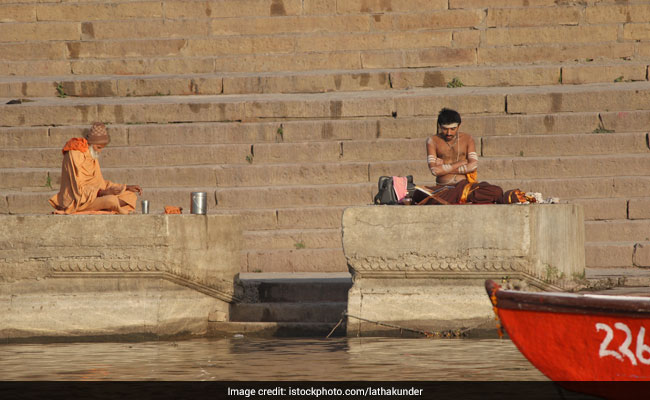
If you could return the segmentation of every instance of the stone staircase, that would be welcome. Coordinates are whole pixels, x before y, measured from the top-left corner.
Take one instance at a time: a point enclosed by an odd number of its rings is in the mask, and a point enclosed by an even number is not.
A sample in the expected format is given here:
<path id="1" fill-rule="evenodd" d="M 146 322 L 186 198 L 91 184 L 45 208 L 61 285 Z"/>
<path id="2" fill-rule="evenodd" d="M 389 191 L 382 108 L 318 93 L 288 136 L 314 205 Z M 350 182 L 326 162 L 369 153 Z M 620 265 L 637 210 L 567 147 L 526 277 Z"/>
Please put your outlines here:
<path id="1" fill-rule="evenodd" d="M 161 212 L 165 204 L 188 207 L 190 191 L 208 191 L 210 213 L 240 213 L 245 221 L 242 272 L 346 272 L 340 237 L 341 212 L 346 206 L 371 204 L 378 176 L 412 174 L 419 185 L 433 182 L 425 161 L 424 139 L 435 132 L 435 117 L 442 106 L 455 108 L 463 115 L 463 130 L 474 135 L 480 155 L 479 179 L 584 204 L 588 268 L 637 268 L 650 266 L 650 84 L 646 75 L 650 60 L 649 5 L 642 2 L 533 0 L 391 0 L 276 0 L 52 2 L 11 0 L 0 5 L 0 213 L 49 213 L 48 199 L 58 188 L 62 147 L 68 138 L 81 135 L 93 121 L 108 122 L 112 143 L 102 154 L 102 167 L 107 180 L 142 185 L 153 212 Z M 5 105 L 11 99 L 23 99 L 20 104 Z M 259 313 L 273 314 L 274 305 Z"/>

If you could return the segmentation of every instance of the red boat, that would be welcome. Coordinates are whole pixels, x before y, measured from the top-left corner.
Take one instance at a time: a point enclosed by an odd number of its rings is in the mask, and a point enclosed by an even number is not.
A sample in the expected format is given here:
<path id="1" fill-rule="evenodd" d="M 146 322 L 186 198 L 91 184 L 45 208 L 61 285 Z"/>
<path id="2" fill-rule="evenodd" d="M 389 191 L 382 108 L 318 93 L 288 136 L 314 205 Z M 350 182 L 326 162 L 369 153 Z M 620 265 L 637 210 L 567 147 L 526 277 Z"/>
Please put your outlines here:
<path id="1" fill-rule="evenodd" d="M 549 378 L 555 381 L 617 381 L 650 380 L 650 331 L 650 298 L 642 297 L 577 294 L 542 292 L 538 293 L 503 290 L 495 282 L 488 280 L 485 285 L 499 320 L 516 346 L 531 363 Z"/>

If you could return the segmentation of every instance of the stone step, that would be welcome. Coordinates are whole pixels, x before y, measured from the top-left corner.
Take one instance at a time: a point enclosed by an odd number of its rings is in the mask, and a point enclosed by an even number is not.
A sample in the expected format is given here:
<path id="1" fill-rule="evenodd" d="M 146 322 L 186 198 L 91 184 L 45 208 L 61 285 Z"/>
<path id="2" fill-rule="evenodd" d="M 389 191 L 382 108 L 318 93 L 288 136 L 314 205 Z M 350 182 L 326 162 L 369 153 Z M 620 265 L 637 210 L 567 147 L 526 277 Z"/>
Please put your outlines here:
<path id="1" fill-rule="evenodd" d="M 399 176 L 412 175 L 416 184 L 433 181 L 431 174 L 424 160 L 409 160 L 414 154 L 407 154 L 401 161 L 380 161 L 395 155 L 375 152 L 376 162 L 365 161 L 372 156 L 373 145 L 369 145 L 369 153 L 350 158 L 361 161 L 338 161 L 310 163 L 303 160 L 290 164 L 247 164 L 194 166 L 190 165 L 133 167 L 118 168 L 109 166 L 102 169 L 105 179 L 116 182 L 140 182 L 148 188 L 213 186 L 222 188 L 231 187 L 242 187 L 327 184 L 373 183 L 381 176 Z M 632 176 L 650 176 L 650 156 L 643 154 L 623 154 L 625 155 L 585 156 L 498 158 L 479 158 L 480 180 L 505 179 L 527 179 Z M 31 160 L 14 158 L 35 154 L 29 151 L 0 151 L 4 157 L 4 168 L 0 168 L 0 188 L 21 190 L 52 187 L 56 190 L 60 182 L 60 169 L 53 166 L 55 161 L 51 160 L 50 168 L 8 168 L 12 164 L 17 165 Z M 133 151 L 123 163 L 106 156 L 107 165 L 128 165 L 140 154 L 154 153 L 164 155 L 169 153 L 144 147 L 145 152 Z M 418 140 L 409 153 L 422 153 L 422 143 Z M 394 146 L 407 151 L 407 146 L 397 147 L 408 142 L 398 141 Z M 342 143 L 343 148 L 353 147 L 351 142 Z M 202 162 L 196 158 L 187 162 Z M 194 153 L 189 151 L 186 160 Z M 289 150 L 285 155 L 291 159 Z M 280 145 L 279 148 L 293 148 Z M 175 154 L 184 152 L 178 149 Z"/>
<path id="2" fill-rule="evenodd" d="M 292 273 L 288 274 L 276 273 L 239 273 L 240 282 L 244 287 L 244 301 L 250 303 L 323 302 L 347 302 L 348 292 L 352 284 L 351 276 L 347 273 Z"/>
<path id="3" fill-rule="evenodd" d="M 204 96 L 164 96 L 117 98 L 39 98 L 22 104 L 0 105 L 0 126 L 24 126 L 88 124 L 99 120 L 109 123 L 225 122 L 232 121 L 252 121 L 264 119 L 289 120 L 299 118 L 322 119 L 397 117 L 431 117 L 444 106 L 462 110 L 466 115 L 496 113 L 523 114 L 545 114 L 561 112 L 598 112 L 602 109 L 624 111 L 646 110 L 650 105 L 650 82 L 637 82 L 633 83 L 495 88 L 439 88 L 362 92 L 346 92 L 311 94 L 271 94 Z"/>
<path id="4" fill-rule="evenodd" d="M 342 314 L 347 308 L 347 302 L 321 302 L 279 303 L 276 302 L 272 303 L 242 303 L 232 304 L 230 308 L 230 320 L 234 322 L 331 322 L 336 323 L 342 318 Z"/>
<path id="5" fill-rule="evenodd" d="M 650 150 L 647 133 L 611 133 L 574 134 L 570 135 L 533 135 L 511 136 L 498 136 L 482 137 L 480 145 L 481 155 L 485 157 L 508 157 L 595 155 L 619 154 L 624 153 L 639 153 L 650 154 Z"/>
<path id="6" fill-rule="evenodd" d="M 618 268 L 641 267 L 650 267 L 650 241 L 644 241 L 626 242 L 624 241 L 615 241 L 611 242 L 585 242 L 585 261 L 587 266 L 591 268 Z"/>
<path id="7" fill-rule="evenodd" d="M 301 229 L 249 231 L 245 231 L 243 236 L 244 240 L 244 248 L 254 251 L 261 250 L 296 249 L 297 250 L 305 249 L 328 248 L 333 248 L 341 246 L 341 233 L 340 228 L 334 228 L 332 229 Z"/>
<path id="8" fill-rule="evenodd" d="M 321 141 L 425 138 L 435 133 L 436 119 L 431 117 L 403 118 L 394 117 L 335 120 L 251 122 L 203 122 L 164 124 L 111 124 L 108 128 L 111 135 L 111 146 L 160 145 L 260 143 Z M 562 137 L 569 139 L 575 135 L 588 139 L 593 136 L 607 142 L 612 138 L 620 138 L 623 142 L 630 143 L 632 148 L 648 148 L 647 127 L 650 123 L 650 111 L 587 113 L 565 113 L 538 115 L 463 115 L 463 131 L 473 134 L 478 147 L 483 139 L 491 149 L 496 150 L 508 146 L 508 142 L 520 144 L 510 149 L 510 155 L 519 156 L 523 145 L 517 138 L 522 135 L 532 144 L 537 143 L 540 149 L 555 143 Z M 83 136 L 89 128 L 89 124 L 51 127 L 0 127 L 0 149 L 37 147 L 60 149 L 69 138 Z M 602 130 L 603 122 L 606 129 L 617 132 L 597 134 L 592 132 Z M 545 144 L 544 135 L 554 136 Z M 581 147 L 574 147 L 577 152 Z M 619 146 L 611 146 L 614 150 Z"/>
<path id="9" fill-rule="evenodd" d="M 589 221 L 585 222 L 585 242 L 631 242 L 650 241 L 650 219 L 639 219 L 637 220 L 594 221 Z"/>
<path id="10" fill-rule="evenodd" d="M 358 205 L 371 204 L 377 191 L 377 183 L 368 183 L 328 185 L 305 185 L 219 188 L 209 187 L 175 188 L 145 188 L 145 198 L 151 201 L 151 210 L 162 210 L 165 205 L 189 206 L 189 196 L 191 191 L 208 191 L 208 210 L 231 210 L 236 209 L 285 208 Z M 597 177 L 550 179 L 490 179 L 490 183 L 501 186 L 505 190 L 517 188 L 527 192 L 541 192 L 544 197 L 558 197 L 562 199 L 618 198 L 642 197 L 647 196 L 650 185 L 650 176 L 616 176 L 614 177 Z M 1 190 L 0 197 L 4 204 L 0 204 L 0 213 L 46 213 L 51 211 L 47 202 L 48 197 L 56 193 L 47 187 L 47 191 L 17 191 Z M 420 184 L 427 184 L 431 182 L 416 182 Z"/>
<path id="11" fill-rule="evenodd" d="M 281 337 L 295 338 L 298 337 L 315 337 L 326 338 L 331 332 L 331 337 L 342 337 L 346 336 L 345 321 L 337 327 L 337 323 L 317 322 L 215 322 L 209 321 L 207 336 L 210 337 L 229 338 L 234 337 L 251 337 L 258 338 Z"/>
<path id="12" fill-rule="evenodd" d="M 247 251 L 245 255 L 245 261 L 242 265 L 242 272 L 267 272 L 271 273 L 284 272 L 333 272 L 337 273 L 348 272 L 347 262 L 341 247 L 336 248 L 322 249 L 288 249 Z"/>
<path id="13" fill-rule="evenodd" d="M 317 93 L 321 92 L 446 87 L 454 84 L 466 86 L 529 86 L 607 82 L 612 82 L 622 76 L 629 80 L 646 81 L 647 63 L 610 63 L 597 65 L 500 66 L 404 69 L 392 70 L 363 70 L 315 71 L 287 73 L 239 74 L 193 74 L 122 76 L 118 75 L 96 76 L 60 76 L 36 78 L 32 77 L 0 77 L 0 98 L 46 97 L 69 96 L 88 97 L 184 95 L 248 94 L 253 93 Z"/>

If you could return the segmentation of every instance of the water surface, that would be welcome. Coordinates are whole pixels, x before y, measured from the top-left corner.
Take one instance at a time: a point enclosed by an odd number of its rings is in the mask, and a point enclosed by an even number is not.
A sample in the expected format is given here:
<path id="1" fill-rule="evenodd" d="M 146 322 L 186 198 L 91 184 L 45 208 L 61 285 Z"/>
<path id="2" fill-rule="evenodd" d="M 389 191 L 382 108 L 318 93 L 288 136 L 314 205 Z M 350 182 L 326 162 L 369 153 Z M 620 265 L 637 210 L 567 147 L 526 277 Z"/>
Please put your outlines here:
<path id="1" fill-rule="evenodd" d="M 405 380 L 530 381 L 547 379 L 524 358 L 509 339 L 407 339 L 385 338 L 283 339 L 231 338 L 227 339 L 198 339 L 174 342 L 160 341 L 132 343 L 84 343 L 12 344 L 0 345 L 0 380 L 66 380 L 70 381 L 97 380 L 178 380 L 191 381 L 236 380 L 252 381 L 261 380 L 326 380 L 330 381 L 351 380 L 388 381 Z"/>

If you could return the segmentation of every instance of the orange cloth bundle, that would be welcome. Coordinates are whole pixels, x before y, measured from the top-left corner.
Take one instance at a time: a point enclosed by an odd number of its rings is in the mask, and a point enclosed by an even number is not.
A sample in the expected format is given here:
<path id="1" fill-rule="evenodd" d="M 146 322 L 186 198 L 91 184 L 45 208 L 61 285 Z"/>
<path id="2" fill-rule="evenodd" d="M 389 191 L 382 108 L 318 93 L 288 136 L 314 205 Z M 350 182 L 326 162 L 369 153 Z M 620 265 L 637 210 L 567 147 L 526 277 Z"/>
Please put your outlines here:
<path id="1" fill-rule="evenodd" d="M 165 214 L 182 214 L 182 209 L 181 207 L 169 206 L 165 206 L 164 211 Z"/>
<path id="2" fill-rule="evenodd" d="M 86 139 L 82 138 L 71 138 L 64 146 L 62 150 L 63 155 L 64 154 L 68 151 L 73 150 L 84 152 L 88 151 L 88 144 Z"/>

